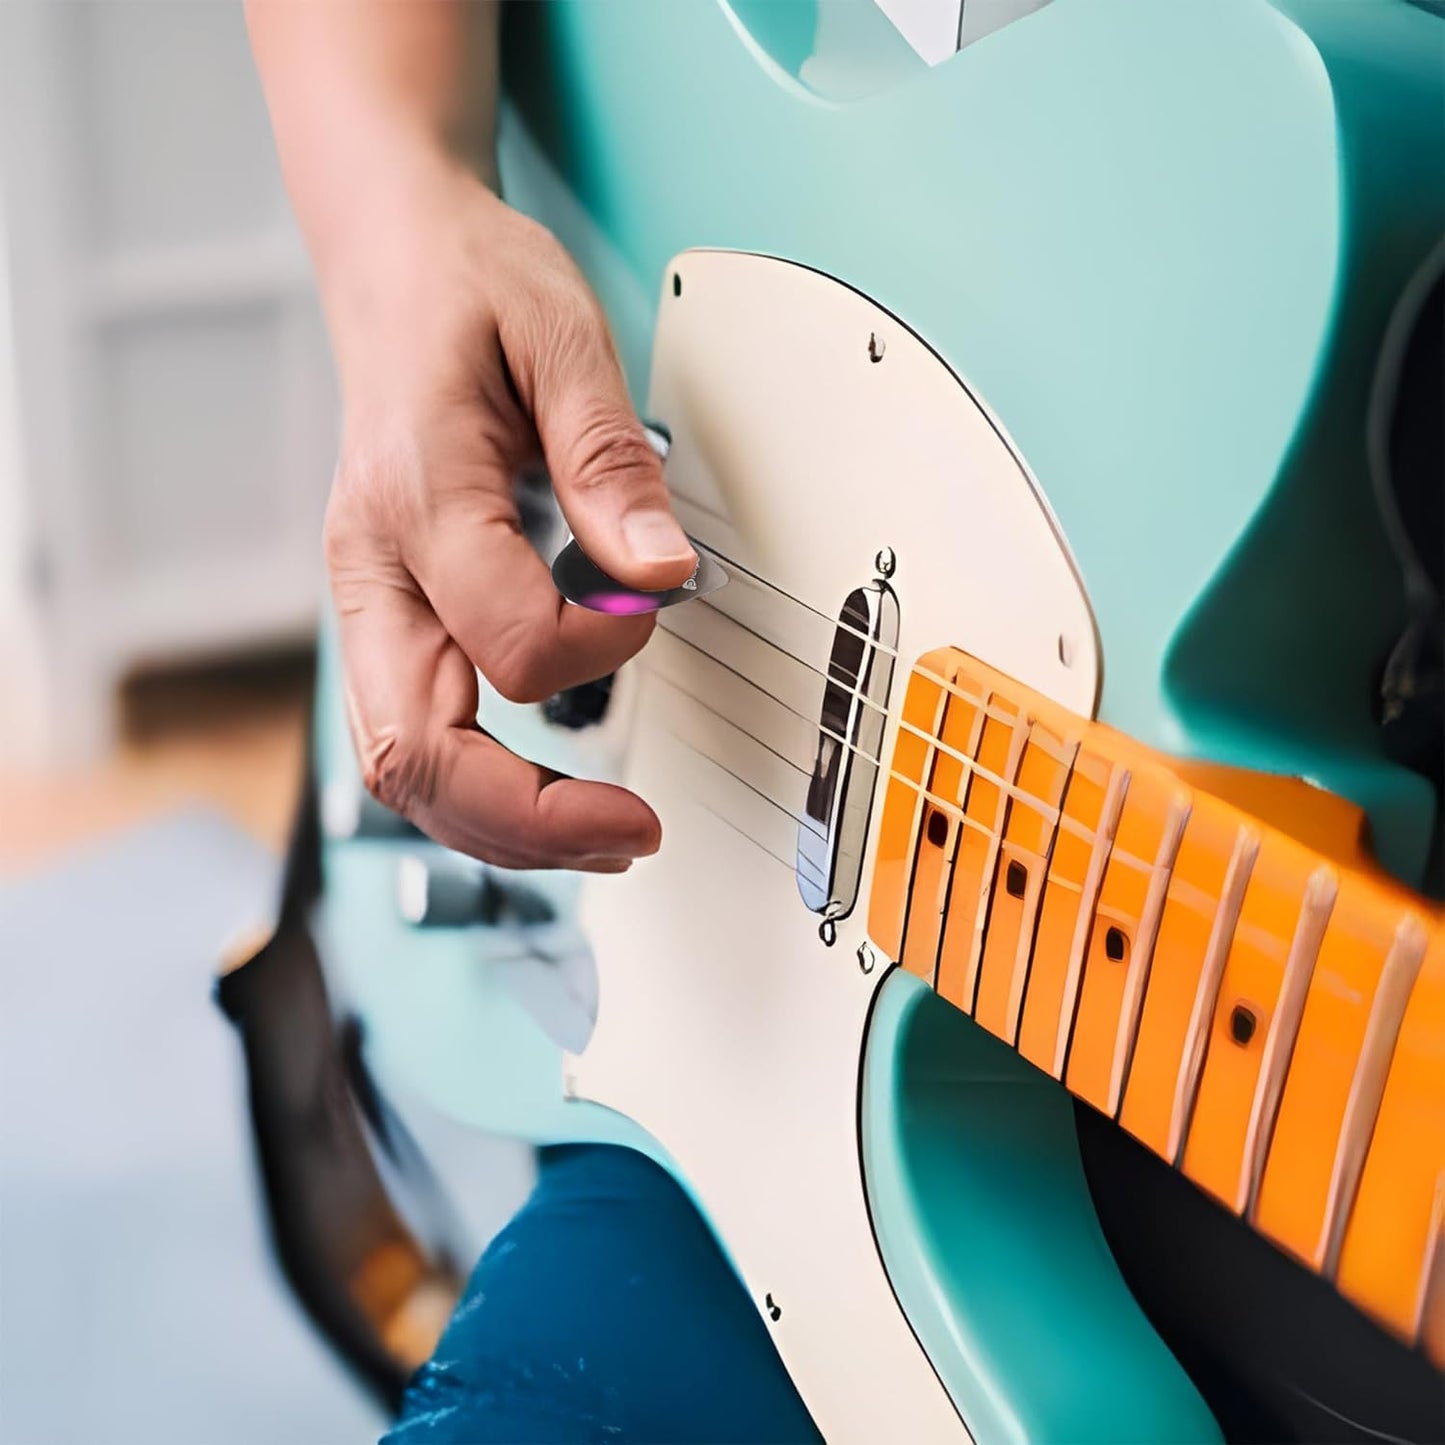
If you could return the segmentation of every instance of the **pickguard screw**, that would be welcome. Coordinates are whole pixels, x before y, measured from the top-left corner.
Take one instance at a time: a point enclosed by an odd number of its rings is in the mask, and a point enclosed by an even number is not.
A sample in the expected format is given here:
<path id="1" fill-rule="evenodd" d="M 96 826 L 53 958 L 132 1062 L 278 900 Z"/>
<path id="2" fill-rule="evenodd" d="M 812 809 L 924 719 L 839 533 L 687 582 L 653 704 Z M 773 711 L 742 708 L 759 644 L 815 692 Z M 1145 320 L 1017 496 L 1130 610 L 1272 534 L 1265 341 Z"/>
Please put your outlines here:
<path id="1" fill-rule="evenodd" d="M 765 1297 L 765 1306 L 768 1316 L 773 1321 L 779 1320 L 782 1312 L 779 1306 L 775 1303 L 772 1295 L 769 1292 Z"/>
<path id="2" fill-rule="evenodd" d="M 1060 662 L 1066 667 L 1072 667 L 1074 658 L 1074 650 L 1072 642 L 1065 636 L 1060 634 L 1058 638 L 1058 654 Z"/>
<path id="3" fill-rule="evenodd" d="M 892 548 L 886 546 L 879 550 L 875 557 L 875 568 L 879 575 L 886 579 L 891 577 L 896 569 L 896 556 Z"/>
<path id="4" fill-rule="evenodd" d="M 872 973 L 876 963 L 876 956 L 870 944 L 865 941 L 859 947 L 857 951 L 857 957 L 860 969 L 865 976 Z"/>
<path id="5" fill-rule="evenodd" d="M 875 364 L 881 362 L 886 350 L 886 342 L 874 333 L 870 333 L 868 345 L 868 354 L 870 361 Z"/>

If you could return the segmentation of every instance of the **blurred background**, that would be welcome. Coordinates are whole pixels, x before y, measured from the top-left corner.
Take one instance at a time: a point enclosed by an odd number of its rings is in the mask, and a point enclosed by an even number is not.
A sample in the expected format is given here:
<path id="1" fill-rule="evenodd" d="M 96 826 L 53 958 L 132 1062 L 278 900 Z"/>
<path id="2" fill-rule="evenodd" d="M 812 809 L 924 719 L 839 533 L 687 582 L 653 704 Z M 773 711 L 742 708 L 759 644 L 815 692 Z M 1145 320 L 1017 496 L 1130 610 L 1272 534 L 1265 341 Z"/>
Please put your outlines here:
<path id="1" fill-rule="evenodd" d="M 333 454 L 337 409 L 327 347 L 302 245 L 289 217 L 239 4 L 49 3 L 20 0 L 0 6 L 0 255 L 0 650 L 0 751 L 9 775 L 102 768 L 116 822 L 125 806 L 119 794 L 145 791 L 146 760 L 128 738 L 128 702 L 152 674 L 269 652 L 292 670 L 314 627 L 320 582 L 318 531 Z M 44 806 L 7 831 L 7 859 L 18 861 L 17 831 L 36 849 L 58 845 L 69 820 Z M 251 745 L 281 769 L 284 704 L 278 695 Z M 254 795 L 243 820 L 256 835 L 275 840 L 278 818 Z"/>
<path id="2" fill-rule="evenodd" d="M 301 783 L 322 578 L 319 534 L 337 432 L 337 402 L 327 346 L 303 248 L 287 209 L 239 3 L 0 0 L 0 1441 L 323 1442 L 375 1438 L 390 1385 L 342 1368 L 288 1292 L 270 1235 L 255 1143 L 242 1048 L 213 996 L 217 974 L 273 921 Z M 528 1161 L 509 1146 L 447 1135 L 444 1122 L 420 1120 L 429 1148 L 473 1161 L 480 1181 L 460 1252 L 474 1251 L 526 1188 Z M 424 1309 L 411 1350 L 421 1354 L 449 1302 L 449 1281 Z M 346 1118 L 327 1138 L 369 1178 L 370 1162 Z M 435 1276 L 403 1260 L 401 1293 Z"/>

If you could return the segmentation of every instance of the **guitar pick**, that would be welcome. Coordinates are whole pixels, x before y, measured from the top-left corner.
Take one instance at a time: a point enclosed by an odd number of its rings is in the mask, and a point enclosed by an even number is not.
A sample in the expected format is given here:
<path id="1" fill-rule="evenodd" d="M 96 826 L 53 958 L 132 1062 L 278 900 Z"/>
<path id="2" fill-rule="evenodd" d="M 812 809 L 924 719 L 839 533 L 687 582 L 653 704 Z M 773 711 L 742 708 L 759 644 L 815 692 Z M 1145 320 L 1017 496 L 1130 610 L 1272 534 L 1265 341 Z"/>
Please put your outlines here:
<path id="1" fill-rule="evenodd" d="M 561 594 L 570 601 L 590 610 L 616 615 L 632 615 L 651 612 L 708 595 L 726 584 L 728 577 L 723 567 L 698 547 L 699 563 L 692 576 L 679 586 L 659 591 L 648 591 L 629 587 L 609 576 L 588 557 L 573 537 L 558 554 L 552 566 L 553 580 Z"/>

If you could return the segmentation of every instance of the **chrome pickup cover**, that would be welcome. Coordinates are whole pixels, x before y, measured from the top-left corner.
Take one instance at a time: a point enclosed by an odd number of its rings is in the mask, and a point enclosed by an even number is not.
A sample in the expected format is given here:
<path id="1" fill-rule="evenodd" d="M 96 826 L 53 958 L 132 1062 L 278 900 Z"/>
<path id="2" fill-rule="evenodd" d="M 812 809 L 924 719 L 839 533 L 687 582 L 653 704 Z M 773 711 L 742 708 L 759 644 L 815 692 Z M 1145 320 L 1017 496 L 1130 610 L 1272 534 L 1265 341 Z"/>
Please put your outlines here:
<path id="1" fill-rule="evenodd" d="M 809 909 L 832 920 L 847 916 L 856 903 L 899 633 L 899 611 L 896 597 L 886 583 L 878 580 L 852 592 L 842 606 L 831 650 L 820 715 L 816 754 L 798 836 L 795 871 L 800 895 Z"/>

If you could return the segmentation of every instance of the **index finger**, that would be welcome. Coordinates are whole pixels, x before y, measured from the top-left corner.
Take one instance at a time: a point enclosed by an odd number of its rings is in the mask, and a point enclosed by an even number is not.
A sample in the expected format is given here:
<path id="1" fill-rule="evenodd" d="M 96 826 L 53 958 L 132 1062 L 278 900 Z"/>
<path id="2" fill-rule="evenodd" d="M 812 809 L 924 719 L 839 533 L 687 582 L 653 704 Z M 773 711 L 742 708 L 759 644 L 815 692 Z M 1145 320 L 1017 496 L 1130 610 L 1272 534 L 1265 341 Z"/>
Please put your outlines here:
<path id="1" fill-rule="evenodd" d="M 565 688 L 612 673 L 639 650 L 651 635 L 654 619 L 649 616 L 612 617 L 571 605 L 559 594 L 548 569 L 520 529 L 510 498 L 500 498 L 493 489 L 475 488 L 446 498 L 421 545 L 408 554 L 412 569 L 442 625 L 497 691 L 513 702 L 538 702 Z"/>
<path id="2" fill-rule="evenodd" d="M 348 716 L 365 784 L 376 797 L 443 844 L 500 866 L 575 868 L 615 872 L 625 861 L 656 851 L 661 828 L 650 807 L 623 788 L 560 776 L 512 754 L 476 727 L 477 689 L 474 669 L 418 591 L 369 580 L 339 578 L 335 586 L 340 638 L 347 682 Z"/>

